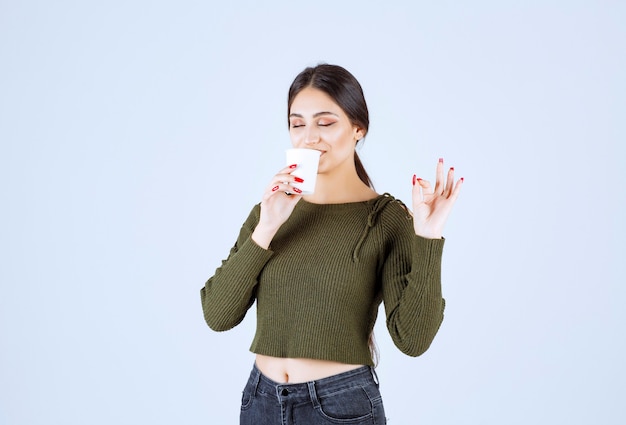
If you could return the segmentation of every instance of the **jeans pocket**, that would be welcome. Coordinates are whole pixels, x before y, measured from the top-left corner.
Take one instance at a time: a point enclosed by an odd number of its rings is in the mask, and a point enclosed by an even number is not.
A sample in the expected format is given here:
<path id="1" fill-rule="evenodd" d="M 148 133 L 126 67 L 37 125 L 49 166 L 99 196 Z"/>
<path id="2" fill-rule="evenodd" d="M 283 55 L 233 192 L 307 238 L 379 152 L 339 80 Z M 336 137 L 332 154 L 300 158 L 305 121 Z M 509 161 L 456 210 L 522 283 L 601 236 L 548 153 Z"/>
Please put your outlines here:
<path id="1" fill-rule="evenodd" d="M 251 406 L 255 396 L 255 386 L 250 383 L 247 383 L 242 393 L 241 408 L 241 410 L 245 410 L 249 408 Z"/>
<path id="2" fill-rule="evenodd" d="M 319 412 L 328 422 L 339 424 L 358 424 L 362 421 L 371 419 L 373 415 L 373 409 L 372 402 L 366 392 L 362 387 L 358 386 L 340 392 L 329 394 L 319 399 Z"/>

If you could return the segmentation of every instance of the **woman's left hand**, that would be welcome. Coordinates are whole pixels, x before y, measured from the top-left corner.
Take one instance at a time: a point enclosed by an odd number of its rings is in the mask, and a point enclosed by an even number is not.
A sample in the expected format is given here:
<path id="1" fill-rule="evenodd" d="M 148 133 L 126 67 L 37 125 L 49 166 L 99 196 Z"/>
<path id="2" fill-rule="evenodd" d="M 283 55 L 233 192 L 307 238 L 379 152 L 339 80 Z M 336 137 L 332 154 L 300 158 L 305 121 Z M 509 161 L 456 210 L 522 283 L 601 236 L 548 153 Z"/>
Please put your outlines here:
<path id="1" fill-rule="evenodd" d="M 447 181 L 444 182 L 444 170 L 443 159 L 440 159 L 437 166 L 435 188 L 431 188 L 430 182 L 421 179 L 414 176 L 413 181 L 412 202 L 413 206 L 413 221 L 416 234 L 423 237 L 434 239 L 442 237 L 443 229 L 454 204 L 460 192 L 461 187 L 463 183 L 463 178 L 459 179 L 455 185 L 454 178 L 454 168 L 449 169 L 447 175 Z"/>

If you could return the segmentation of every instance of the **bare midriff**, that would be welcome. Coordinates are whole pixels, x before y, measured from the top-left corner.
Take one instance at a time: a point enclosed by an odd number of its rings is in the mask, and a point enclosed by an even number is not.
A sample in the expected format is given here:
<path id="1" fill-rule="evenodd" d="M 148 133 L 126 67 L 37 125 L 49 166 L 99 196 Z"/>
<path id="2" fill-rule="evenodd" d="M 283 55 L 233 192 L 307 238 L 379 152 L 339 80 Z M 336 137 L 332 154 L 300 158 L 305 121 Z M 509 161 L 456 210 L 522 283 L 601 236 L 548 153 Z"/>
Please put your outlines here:
<path id="1" fill-rule="evenodd" d="M 310 359 L 302 358 L 279 358 L 257 354 L 256 357 L 256 364 L 261 373 L 272 380 L 279 383 L 302 383 L 317 380 L 359 368 L 363 365 L 354 365 L 325 360 Z"/>

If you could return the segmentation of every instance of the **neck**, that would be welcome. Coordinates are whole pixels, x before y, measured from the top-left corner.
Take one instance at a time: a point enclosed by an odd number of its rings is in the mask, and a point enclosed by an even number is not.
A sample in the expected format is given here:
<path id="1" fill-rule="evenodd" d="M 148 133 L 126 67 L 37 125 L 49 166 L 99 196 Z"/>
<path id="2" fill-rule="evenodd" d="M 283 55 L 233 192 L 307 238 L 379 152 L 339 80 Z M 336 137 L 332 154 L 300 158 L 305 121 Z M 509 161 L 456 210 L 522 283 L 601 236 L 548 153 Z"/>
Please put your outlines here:
<path id="1" fill-rule="evenodd" d="M 307 202 L 322 204 L 329 204 L 344 203 L 366 201 L 372 199 L 377 196 L 377 193 L 363 182 L 358 176 L 354 168 L 350 172 L 327 174 L 318 174 L 316 184 L 315 193 L 304 197 Z"/>

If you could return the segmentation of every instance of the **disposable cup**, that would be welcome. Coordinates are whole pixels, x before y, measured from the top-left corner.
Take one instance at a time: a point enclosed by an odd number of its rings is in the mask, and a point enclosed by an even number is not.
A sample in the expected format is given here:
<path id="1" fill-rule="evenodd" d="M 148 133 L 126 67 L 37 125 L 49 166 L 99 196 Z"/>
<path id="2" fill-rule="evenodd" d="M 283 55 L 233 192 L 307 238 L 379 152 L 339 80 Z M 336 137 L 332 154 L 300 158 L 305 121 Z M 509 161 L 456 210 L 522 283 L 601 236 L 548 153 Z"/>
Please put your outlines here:
<path id="1" fill-rule="evenodd" d="M 312 194 L 314 193 L 320 156 L 321 152 L 313 149 L 299 148 L 286 149 L 286 161 L 287 165 L 297 164 L 297 167 L 291 174 L 304 180 L 302 183 L 291 183 L 292 186 L 299 188 L 302 192 L 302 194 Z"/>

